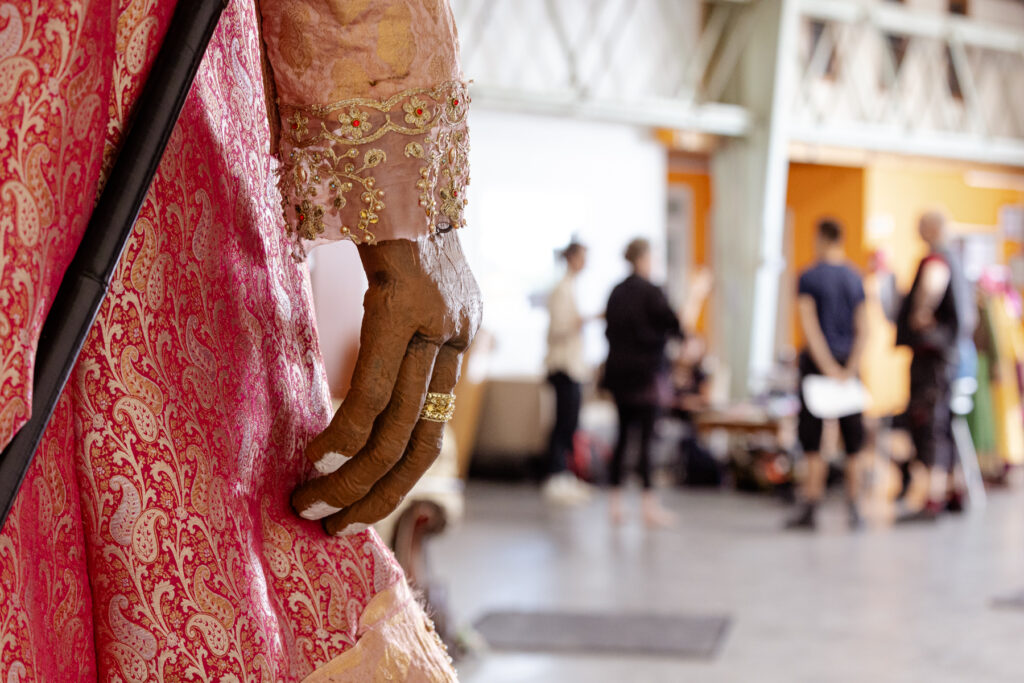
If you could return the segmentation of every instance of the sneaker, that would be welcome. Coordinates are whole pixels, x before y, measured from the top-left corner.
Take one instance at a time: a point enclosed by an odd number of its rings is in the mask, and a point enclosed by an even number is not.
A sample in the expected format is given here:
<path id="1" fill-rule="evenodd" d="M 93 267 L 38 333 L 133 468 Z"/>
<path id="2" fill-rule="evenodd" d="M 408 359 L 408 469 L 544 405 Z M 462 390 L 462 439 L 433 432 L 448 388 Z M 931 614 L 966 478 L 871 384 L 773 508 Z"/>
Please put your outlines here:
<path id="1" fill-rule="evenodd" d="M 584 501 L 588 501 L 594 496 L 594 487 L 590 484 L 584 481 L 572 474 L 568 474 L 566 486 L 574 490 L 579 497 Z"/>
<path id="2" fill-rule="evenodd" d="M 590 497 L 590 493 L 580 481 L 570 473 L 564 472 L 550 476 L 542 487 L 542 494 L 547 501 L 553 504 L 564 506 L 575 506 L 587 502 Z"/>
<path id="3" fill-rule="evenodd" d="M 786 521 L 784 528 L 788 530 L 816 530 L 816 505 L 812 503 L 805 503 L 800 506 L 799 511 L 792 517 Z"/>

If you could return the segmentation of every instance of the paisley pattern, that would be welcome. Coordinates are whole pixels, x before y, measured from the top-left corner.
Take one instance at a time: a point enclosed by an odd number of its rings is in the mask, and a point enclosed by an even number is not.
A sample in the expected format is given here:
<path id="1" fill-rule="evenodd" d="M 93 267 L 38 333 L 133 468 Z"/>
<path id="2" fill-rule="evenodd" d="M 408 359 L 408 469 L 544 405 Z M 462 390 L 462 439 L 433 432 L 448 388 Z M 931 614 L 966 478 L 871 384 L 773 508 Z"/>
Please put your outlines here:
<path id="1" fill-rule="evenodd" d="M 37 455 L 0 537 L 0 679 L 6 683 L 21 683 L 29 681 L 97 681 L 92 638 L 93 626 L 91 597 L 86 566 L 86 552 L 73 457 L 77 447 L 72 402 L 66 394 L 58 403 L 43 445 Z"/>
<path id="2" fill-rule="evenodd" d="M 13 4 L 0 0 L 0 377 L 0 448 L 27 419 L 31 398 L 34 352 L 45 314 L 84 229 L 100 172 L 105 114 L 103 106 L 111 91 L 115 46 L 114 33 L 115 9 L 112 0 L 24 0 Z M 0 539 L 0 680 L 7 682 L 96 680 L 96 667 L 92 644 L 92 608 L 74 459 L 76 414 L 67 395 L 60 400 L 45 441 L 31 467 Z"/>
<path id="3" fill-rule="evenodd" d="M 0 227 L 0 446 L 4 446 L 27 418 L 31 399 L 33 350 L 48 306 L 87 222 L 99 167 L 102 138 L 94 133 L 103 125 L 103 104 L 110 90 L 114 45 L 112 31 L 114 15 L 110 0 L 70 0 L 60 3 L 36 0 L 11 4 L 0 1 Z"/>
<path id="4" fill-rule="evenodd" d="M 299 681 L 337 660 L 361 638 L 360 621 L 373 597 L 405 582 L 397 563 L 373 531 L 335 540 L 289 511 L 288 492 L 307 470 L 302 448 L 328 421 L 327 391 L 311 311 L 307 271 L 290 257 L 289 237 L 281 219 L 267 112 L 251 111 L 261 101 L 259 42 L 252 0 L 234 0 L 220 22 L 97 321 L 0 540 L 0 681 Z M 0 319 L 20 340 L 23 360 L 3 365 L 20 369 L 8 383 L 24 402 L 33 339 L 28 303 L 43 307 L 73 248 L 103 172 L 116 152 L 124 126 L 174 6 L 169 0 L 121 0 L 120 7 L 52 0 L 29 22 L 23 3 L 16 9 L 0 4 L 0 55 L 28 55 L 32 69 L 0 61 L 0 71 L 20 74 L 16 108 L 0 110 L 5 122 L 32 105 L 31 84 L 49 82 L 37 54 L 60 50 L 62 30 L 91 51 L 71 75 L 92 74 L 91 89 L 69 78 L 56 92 L 107 99 L 84 123 L 75 120 L 82 107 L 60 109 L 63 131 L 34 156 L 26 139 L 42 134 L 29 124 L 0 128 L 0 150 L 19 185 L 5 189 L 0 211 L 0 296 L 27 302 L 0 310 L 21 312 L 18 320 Z M 23 258 L 38 264 L 14 278 L 20 287 L 7 283 L 9 264 Z M 0 405 L 8 431 L 22 418 L 6 398 Z M 70 150 L 77 125 L 84 136 L 71 172 Z M 34 234 L 39 243 L 28 255 L 22 233 Z M 86 19 L 97 24 L 92 34 L 73 28 Z M 53 236 L 55 221 L 67 234 Z"/>

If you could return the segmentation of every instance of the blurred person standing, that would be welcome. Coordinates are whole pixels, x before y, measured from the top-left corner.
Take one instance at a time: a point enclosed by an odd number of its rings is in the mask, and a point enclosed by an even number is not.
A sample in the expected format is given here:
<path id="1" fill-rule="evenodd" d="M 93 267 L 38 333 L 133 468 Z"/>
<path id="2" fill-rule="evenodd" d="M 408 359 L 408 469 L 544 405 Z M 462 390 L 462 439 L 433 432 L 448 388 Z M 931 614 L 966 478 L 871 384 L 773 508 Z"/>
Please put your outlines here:
<path id="1" fill-rule="evenodd" d="M 823 420 L 808 409 L 803 387 L 805 377 L 819 374 L 841 382 L 857 378 L 866 339 L 865 293 L 860 276 L 846 261 L 841 225 L 836 221 L 825 218 L 819 222 L 816 245 L 817 263 L 800 276 L 798 287 L 798 321 L 807 344 L 799 358 L 801 407 L 798 426 L 799 438 L 806 460 L 806 470 L 800 493 L 801 497 L 800 509 L 785 525 L 792 529 L 812 529 L 816 527 L 816 511 L 824 496 L 827 482 L 828 466 L 820 454 Z M 858 503 L 860 491 L 860 455 L 864 445 L 864 422 L 861 412 L 839 418 L 839 426 L 847 456 L 846 481 L 850 527 L 857 528 L 862 524 Z"/>
<path id="2" fill-rule="evenodd" d="M 572 505 L 584 502 L 590 498 L 590 487 L 568 470 L 567 459 L 574 449 L 574 437 L 577 430 L 582 402 L 582 386 L 589 374 L 584 358 L 583 329 L 587 320 L 579 313 L 575 288 L 577 277 L 586 266 L 587 251 L 585 246 L 573 241 L 559 254 L 566 265 L 565 275 L 554 288 L 548 300 L 549 321 L 546 364 L 548 374 L 547 381 L 555 390 L 556 402 L 555 423 L 550 436 L 545 472 L 546 479 L 542 488 L 544 497 L 551 502 L 564 505 Z"/>
<path id="3" fill-rule="evenodd" d="M 645 523 L 650 527 L 666 526 L 672 523 L 672 516 L 659 502 L 652 489 L 651 449 L 656 419 L 660 410 L 672 400 L 672 389 L 665 349 L 668 339 L 684 337 L 680 321 L 670 306 L 664 292 L 651 282 L 652 260 L 650 242 L 638 237 L 629 243 L 624 256 L 631 266 L 632 273 L 612 290 L 606 310 L 607 336 L 609 347 L 602 386 L 611 392 L 615 400 L 619 421 L 619 432 L 611 466 L 610 478 L 612 487 L 610 512 L 613 522 L 621 522 L 623 515 L 622 488 L 627 451 L 634 436 L 639 440 L 639 468 L 643 489 L 642 511 Z"/>
<path id="4" fill-rule="evenodd" d="M 897 344 L 911 347 L 913 358 L 910 369 L 910 395 L 907 411 L 907 418 L 916 453 L 915 458 L 928 472 L 927 498 L 917 509 L 902 514 L 897 521 L 933 521 L 947 506 L 949 476 L 955 464 L 956 454 L 952 433 L 952 383 L 956 376 L 962 342 L 973 335 L 976 317 L 973 296 L 959 263 L 949 248 L 946 218 L 940 211 L 925 213 L 919 220 L 919 234 L 930 250 L 920 263 L 912 287 L 905 300 L 898 319 Z"/>

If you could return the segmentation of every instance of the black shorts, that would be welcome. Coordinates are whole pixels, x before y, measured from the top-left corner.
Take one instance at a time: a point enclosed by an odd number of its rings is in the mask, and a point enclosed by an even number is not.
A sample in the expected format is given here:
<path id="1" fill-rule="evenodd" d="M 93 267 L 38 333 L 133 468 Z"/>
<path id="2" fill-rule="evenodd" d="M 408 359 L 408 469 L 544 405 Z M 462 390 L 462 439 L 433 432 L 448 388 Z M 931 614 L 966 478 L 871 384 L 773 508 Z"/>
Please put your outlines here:
<path id="1" fill-rule="evenodd" d="M 823 426 L 823 420 L 812 415 L 806 406 L 803 394 L 803 379 L 809 375 L 816 375 L 821 373 L 807 352 L 800 355 L 799 362 L 800 378 L 799 389 L 801 405 L 798 426 L 798 435 L 801 446 L 805 453 L 816 453 L 820 451 Z M 838 419 L 838 422 L 846 454 L 852 456 L 858 454 L 864 446 L 865 434 L 863 416 L 861 412 Z"/>

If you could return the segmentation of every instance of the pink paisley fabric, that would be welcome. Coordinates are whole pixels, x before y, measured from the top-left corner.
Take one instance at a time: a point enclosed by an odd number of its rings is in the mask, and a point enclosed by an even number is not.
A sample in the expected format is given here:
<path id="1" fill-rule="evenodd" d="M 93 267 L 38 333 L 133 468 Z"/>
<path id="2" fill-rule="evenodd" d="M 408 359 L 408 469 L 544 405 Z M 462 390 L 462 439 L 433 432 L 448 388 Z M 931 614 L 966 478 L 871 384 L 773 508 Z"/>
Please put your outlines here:
<path id="1" fill-rule="evenodd" d="M 38 1 L 0 4 L 0 448 L 27 419 L 31 398 L 34 351 L 45 314 L 84 229 L 99 178 L 108 100 L 113 79 L 116 8 L 111 0 L 71 0 L 58 2 Z M 87 571 L 83 524 L 75 472 L 74 413 L 67 395 L 58 404 L 46 441 L 28 474 L 0 540 L 0 679 L 7 682 L 95 680 L 96 667 L 92 644 L 92 608 Z"/>
<path id="2" fill-rule="evenodd" d="M 301 449 L 328 421 L 328 397 L 311 310 L 307 271 L 294 262 L 281 216 L 262 81 L 256 11 L 251 0 L 233 0 L 220 22 L 142 211 L 112 287 L 0 539 L 0 681 L 299 681 L 343 656 L 359 639 L 361 617 L 373 598 L 405 580 L 396 562 L 374 532 L 333 540 L 289 511 L 288 494 L 307 469 Z M 37 326 L 33 305 L 43 308 L 79 237 L 100 179 L 101 150 L 96 140 L 106 140 L 106 160 L 113 158 L 126 119 L 174 8 L 170 0 L 122 0 L 119 6 L 38 0 L 13 6 L 0 4 L 0 54 L 26 55 L 13 105 L 1 97 L 9 81 L 0 77 L 4 176 L 22 184 L 3 195 L 0 297 L 24 297 L 16 320 L 5 322 L 19 339 L 21 369 L 8 390 L 24 402 Z M 19 123 L 37 99 L 60 102 L 38 106 L 40 122 Z M 23 234 L 33 215 L 41 216 L 33 250 Z M 94 102 L 85 122 L 76 124 L 85 102 Z M 58 198 L 44 214 L 46 191 Z M 453 677 L 449 670 L 436 672 L 434 681 Z M 8 263 L 24 264 L 10 277 Z M 4 57 L 0 74 L 12 72 Z"/>
<path id="3" fill-rule="evenodd" d="M 31 398 L 33 350 L 48 307 L 88 219 L 99 166 L 103 135 L 97 135 L 105 119 L 104 106 L 110 89 L 114 51 L 114 9 L 110 0 L 71 0 L 59 3 L 38 0 L 13 4 L 0 2 L 0 448 L 27 419 Z"/>
<path id="4" fill-rule="evenodd" d="M 77 448 L 71 399 L 65 395 L 58 403 L 47 433 L 44 446 L 39 450 L 0 538 L 0 680 L 10 683 L 29 681 L 97 681 L 93 639 L 92 607 L 82 517 L 73 456 Z"/>

